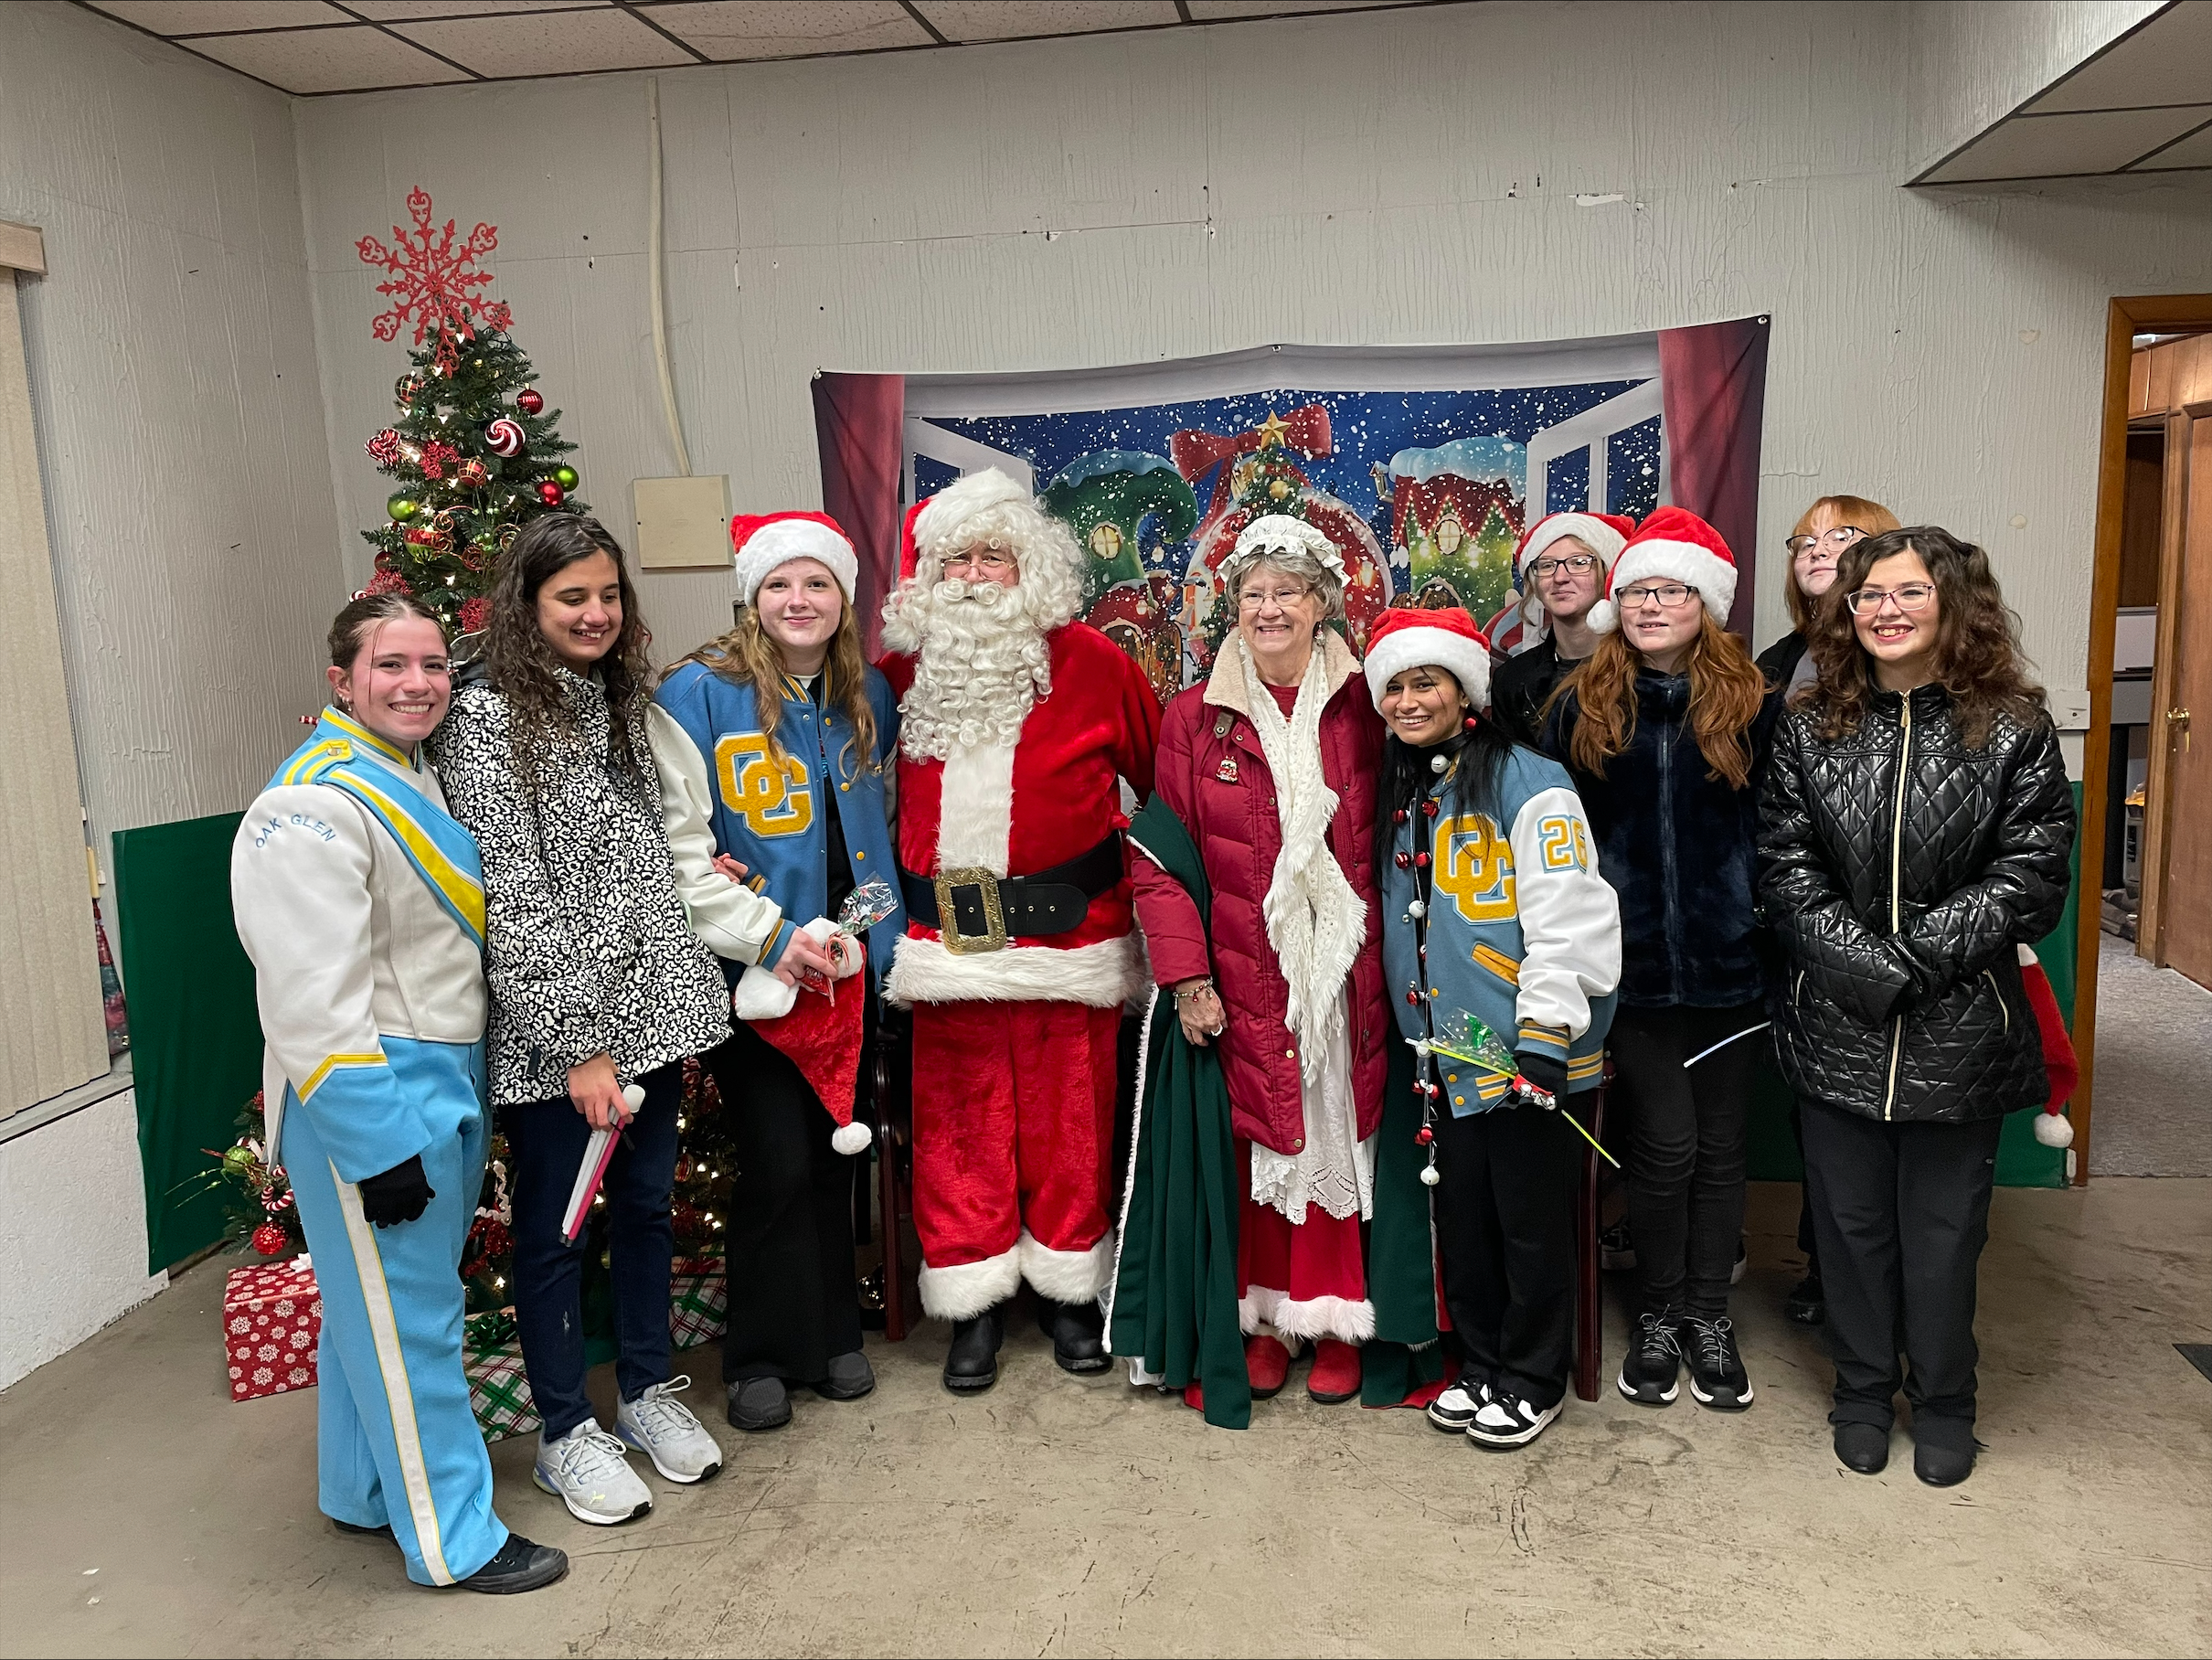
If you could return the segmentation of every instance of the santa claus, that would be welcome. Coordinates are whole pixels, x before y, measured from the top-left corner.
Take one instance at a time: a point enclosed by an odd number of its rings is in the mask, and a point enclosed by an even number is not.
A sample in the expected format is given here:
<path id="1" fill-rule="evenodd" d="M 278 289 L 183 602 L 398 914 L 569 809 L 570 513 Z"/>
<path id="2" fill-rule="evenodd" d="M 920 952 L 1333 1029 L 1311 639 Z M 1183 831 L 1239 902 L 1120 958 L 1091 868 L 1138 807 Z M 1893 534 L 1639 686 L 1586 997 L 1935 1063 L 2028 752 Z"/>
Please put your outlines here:
<path id="1" fill-rule="evenodd" d="M 960 479 L 908 515 L 900 585 L 885 608 L 886 673 L 900 698 L 898 851 L 909 923 L 885 985 L 888 997 L 914 1007 L 914 1215 L 924 1257 L 919 1282 L 925 1311 L 955 1323 L 943 1382 L 955 1392 L 981 1391 L 994 1383 L 1004 1305 L 1025 1278 L 1040 1296 L 1040 1319 L 1063 1369 L 1085 1373 L 1107 1367 L 1097 1300 L 1111 1270 L 1109 1210 L 1118 1036 L 1125 1001 L 1147 984 L 1122 845 L 1124 781 L 1140 802 L 1152 792 L 1160 708 L 1143 673 L 1100 632 L 1077 621 L 1085 560 L 1069 533 L 1009 476 L 992 469 Z"/>

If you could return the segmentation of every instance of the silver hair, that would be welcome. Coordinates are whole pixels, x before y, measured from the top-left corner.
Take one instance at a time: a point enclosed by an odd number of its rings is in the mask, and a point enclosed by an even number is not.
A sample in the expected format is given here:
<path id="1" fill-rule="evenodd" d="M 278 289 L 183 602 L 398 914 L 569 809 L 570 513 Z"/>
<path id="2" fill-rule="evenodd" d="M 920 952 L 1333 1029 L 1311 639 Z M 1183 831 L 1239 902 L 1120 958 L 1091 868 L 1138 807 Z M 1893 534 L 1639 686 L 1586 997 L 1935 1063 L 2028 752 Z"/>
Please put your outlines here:
<path id="1" fill-rule="evenodd" d="M 1324 620 L 1338 621 L 1345 619 L 1344 583 L 1340 577 L 1311 551 L 1278 548 L 1266 549 L 1237 564 L 1228 580 L 1228 597 L 1232 604 L 1239 603 L 1243 586 L 1261 569 L 1271 569 L 1296 580 L 1323 597 Z"/>

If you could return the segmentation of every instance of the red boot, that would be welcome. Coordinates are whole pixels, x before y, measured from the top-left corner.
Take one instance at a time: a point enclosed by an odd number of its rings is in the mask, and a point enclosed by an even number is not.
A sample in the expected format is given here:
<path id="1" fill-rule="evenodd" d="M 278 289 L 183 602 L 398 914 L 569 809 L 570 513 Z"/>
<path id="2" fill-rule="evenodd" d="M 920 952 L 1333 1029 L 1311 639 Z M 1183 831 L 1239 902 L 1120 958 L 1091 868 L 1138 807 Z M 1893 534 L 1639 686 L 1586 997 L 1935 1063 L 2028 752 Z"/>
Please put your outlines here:
<path id="1" fill-rule="evenodd" d="M 1309 1379 L 1308 1392 L 1311 1399 L 1320 1404 L 1336 1404 L 1357 1398 L 1361 1388 L 1361 1363 L 1358 1346 L 1332 1339 L 1321 1339 L 1315 1345 L 1315 1356 Z"/>
<path id="2" fill-rule="evenodd" d="M 1182 1392 L 1182 1398 L 1185 1405 L 1189 1409 L 1203 1411 L 1203 1399 L 1201 1383 L 1195 1380 L 1185 1387 Z"/>
<path id="3" fill-rule="evenodd" d="M 1252 1397 L 1256 1399 L 1270 1399 L 1281 1391 L 1286 1383 L 1291 1359 L 1287 1347 L 1275 1336 L 1257 1334 L 1246 1339 L 1245 1355 Z"/>

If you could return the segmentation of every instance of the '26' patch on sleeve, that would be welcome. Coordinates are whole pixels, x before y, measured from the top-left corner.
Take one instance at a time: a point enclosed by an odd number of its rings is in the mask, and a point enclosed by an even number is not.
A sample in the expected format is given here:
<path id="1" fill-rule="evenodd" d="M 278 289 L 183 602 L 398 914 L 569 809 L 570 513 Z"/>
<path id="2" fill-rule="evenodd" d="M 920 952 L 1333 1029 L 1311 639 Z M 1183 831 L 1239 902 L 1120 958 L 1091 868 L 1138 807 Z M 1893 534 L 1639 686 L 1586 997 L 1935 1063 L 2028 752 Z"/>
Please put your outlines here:
<path id="1" fill-rule="evenodd" d="M 1579 818 L 1564 815 L 1554 815 L 1541 820 L 1538 825 L 1540 852 L 1543 867 L 1548 871 L 1580 870 L 1587 873 L 1590 868 L 1586 828 Z"/>

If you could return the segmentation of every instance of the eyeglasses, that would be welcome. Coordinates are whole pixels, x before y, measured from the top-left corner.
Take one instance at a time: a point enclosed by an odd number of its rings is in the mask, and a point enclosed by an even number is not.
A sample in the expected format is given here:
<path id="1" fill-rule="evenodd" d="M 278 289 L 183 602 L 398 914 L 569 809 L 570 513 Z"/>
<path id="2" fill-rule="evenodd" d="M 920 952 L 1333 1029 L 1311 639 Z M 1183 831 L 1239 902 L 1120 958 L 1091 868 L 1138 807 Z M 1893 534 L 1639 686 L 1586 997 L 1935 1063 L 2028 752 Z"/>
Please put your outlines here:
<path id="1" fill-rule="evenodd" d="M 1670 610 L 1680 607 L 1691 599 L 1696 591 L 1683 583 L 1665 584 L 1632 587 L 1619 591 L 1615 596 L 1617 605 L 1625 609 L 1632 609 L 1654 603 L 1661 608 Z"/>
<path id="2" fill-rule="evenodd" d="M 1805 562 L 1824 559 L 1833 561 L 1857 540 L 1868 534 L 1857 527 L 1837 526 L 1819 536 L 1801 535 L 1788 538 L 1786 546 L 1797 561 Z"/>
<path id="3" fill-rule="evenodd" d="M 1304 587 L 1267 590 L 1247 589 L 1240 593 L 1239 602 L 1239 610 L 1251 611 L 1263 609 L 1271 603 L 1279 608 L 1288 608 L 1306 597 L 1313 591 Z"/>
<path id="4" fill-rule="evenodd" d="M 1855 616 L 1867 616 L 1878 613 L 1884 601 L 1892 601 L 1900 612 L 1911 613 L 1923 611 L 1937 593 L 1933 585 L 1915 583 L 1890 590 L 1861 590 L 1847 595 L 1848 607 Z"/>
<path id="5" fill-rule="evenodd" d="M 1598 560 L 1594 556 L 1585 554 L 1558 557 L 1542 557 L 1531 562 L 1527 569 L 1532 575 L 1540 580 L 1547 577 L 1558 570 L 1565 569 L 1575 574 L 1586 574 L 1597 568 Z"/>
<path id="6" fill-rule="evenodd" d="M 942 570 L 949 575 L 956 570 L 973 568 L 984 571 L 1001 572 L 1015 567 L 1016 559 L 995 550 L 972 550 L 948 555 L 942 562 Z"/>

